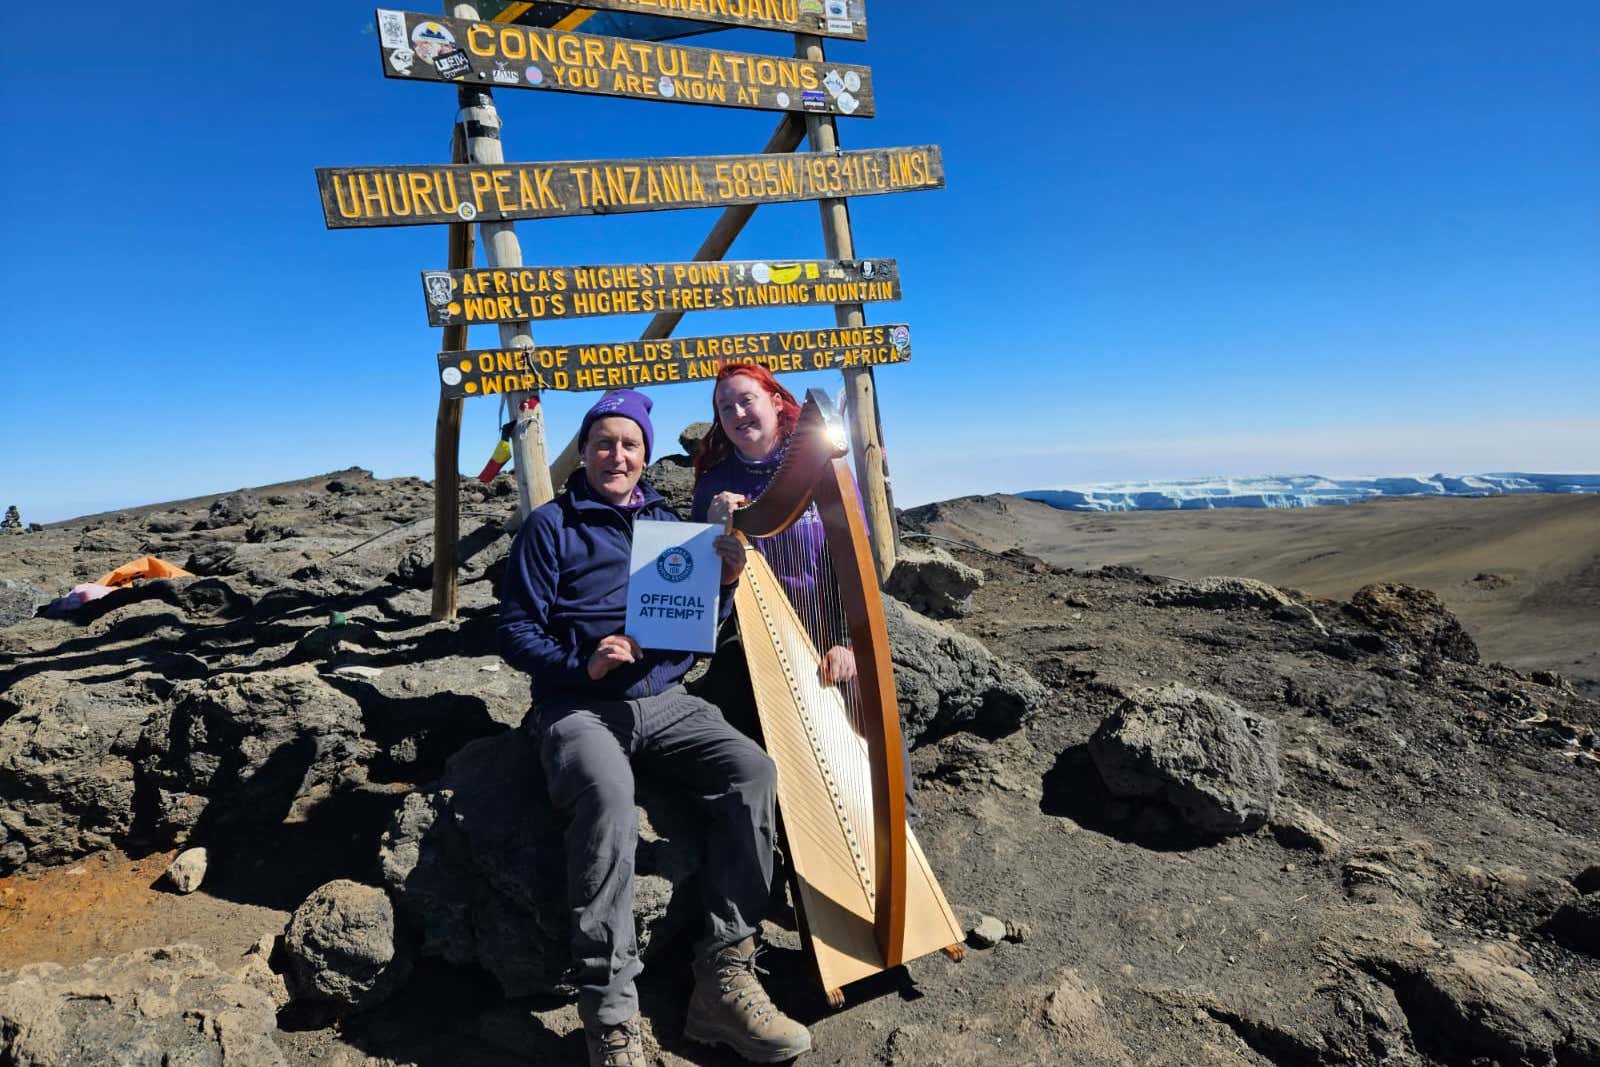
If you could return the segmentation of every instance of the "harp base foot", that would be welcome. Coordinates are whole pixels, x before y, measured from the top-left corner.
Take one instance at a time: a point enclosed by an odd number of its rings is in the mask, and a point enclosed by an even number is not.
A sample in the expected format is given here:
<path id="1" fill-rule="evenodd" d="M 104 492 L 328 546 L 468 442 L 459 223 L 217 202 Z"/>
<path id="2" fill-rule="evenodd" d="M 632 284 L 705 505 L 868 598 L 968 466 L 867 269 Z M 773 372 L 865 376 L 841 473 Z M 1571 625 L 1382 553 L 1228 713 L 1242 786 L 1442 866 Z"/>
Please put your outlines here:
<path id="1" fill-rule="evenodd" d="M 966 954 L 964 946 L 958 944 L 954 944 L 944 948 L 942 951 L 947 957 L 956 962 L 960 962 L 964 960 Z"/>
<path id="2" fill-rule="evenodd" d="M 842 989 L 837 988 L 824 991 L 827 1003 L 830 1009 L 835 1010 L 841 1010 L 845 1005 L 846 999 Z"/>

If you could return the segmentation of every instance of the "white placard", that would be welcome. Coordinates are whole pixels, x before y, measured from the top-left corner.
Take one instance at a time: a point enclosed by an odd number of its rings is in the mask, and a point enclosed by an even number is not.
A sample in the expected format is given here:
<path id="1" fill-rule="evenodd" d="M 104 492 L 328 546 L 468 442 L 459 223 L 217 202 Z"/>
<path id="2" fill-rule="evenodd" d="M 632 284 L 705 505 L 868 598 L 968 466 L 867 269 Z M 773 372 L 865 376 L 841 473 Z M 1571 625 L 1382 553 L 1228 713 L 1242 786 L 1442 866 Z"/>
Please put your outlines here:
<path id="1" fill-rule="evenodd" d="M 636 639 L 643 648 L 710 653 L 715 649 L 721 570 L 721 561 L 712 544 L 724 529 L 719 525 L 638 519 L 634 525 L 625 633 Z"/>

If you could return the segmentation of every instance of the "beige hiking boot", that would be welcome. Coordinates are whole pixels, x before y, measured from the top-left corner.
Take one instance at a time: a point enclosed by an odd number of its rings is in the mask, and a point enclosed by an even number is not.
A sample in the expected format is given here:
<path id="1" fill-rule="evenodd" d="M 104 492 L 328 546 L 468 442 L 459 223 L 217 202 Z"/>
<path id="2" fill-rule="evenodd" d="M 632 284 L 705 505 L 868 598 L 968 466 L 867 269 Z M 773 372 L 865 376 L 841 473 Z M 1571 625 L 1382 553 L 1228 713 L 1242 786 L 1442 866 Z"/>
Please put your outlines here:
<path id="1" fill-rule="evenodd" d="M 585 1035 L 589 1067 L 648 1067 L 643 1045 L 642 1032 L 637 1017 L 613 1026 L 595 1025 L 585 1025 Z"/>
<path id="2" fill-rule="evenodd" d="M 756 959 L 758 948 L 754 936 L 694 963 L 695 984 L 685 1027 L 685 1036 L 700 1043 L 726 1045 L 748 1061 L 763 1064 L 784 1062 L 811 1050 L 810 1034 L 804 1026 L 782 1014 L 774 1005 L 759 980 Z"/>

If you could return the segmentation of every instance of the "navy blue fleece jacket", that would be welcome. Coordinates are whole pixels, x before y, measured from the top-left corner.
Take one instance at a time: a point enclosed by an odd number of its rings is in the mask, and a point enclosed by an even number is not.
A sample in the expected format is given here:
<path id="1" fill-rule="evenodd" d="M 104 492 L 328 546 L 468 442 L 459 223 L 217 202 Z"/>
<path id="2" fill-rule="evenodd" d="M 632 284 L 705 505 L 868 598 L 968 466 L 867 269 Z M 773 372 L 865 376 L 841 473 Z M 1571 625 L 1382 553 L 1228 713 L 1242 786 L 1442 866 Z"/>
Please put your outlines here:
<path id="1" fill-rule="evenodd" d="M 500 652 L 508 663 L 529 675 L 534 702 L 563 693 L 581 693 L 608 698 L 634 698 L 660 693 L 680 681 L 694 663 L 694 653 L 646 649 L 640 661 L 618 667 L 597 681 L 588 677 L 587 662 L 602 637 L 623 632 L 634 519 L 682 521 L 653 489 L 641 482 L 642 502 L 621 508 L 597 497 L 580 468 L 555 499 L 530 513 L 513 543 L 504 577 L 499 625 Z M 732 611 L 731 587 L 724 587 L 718 616 L 724 621 Z"/>

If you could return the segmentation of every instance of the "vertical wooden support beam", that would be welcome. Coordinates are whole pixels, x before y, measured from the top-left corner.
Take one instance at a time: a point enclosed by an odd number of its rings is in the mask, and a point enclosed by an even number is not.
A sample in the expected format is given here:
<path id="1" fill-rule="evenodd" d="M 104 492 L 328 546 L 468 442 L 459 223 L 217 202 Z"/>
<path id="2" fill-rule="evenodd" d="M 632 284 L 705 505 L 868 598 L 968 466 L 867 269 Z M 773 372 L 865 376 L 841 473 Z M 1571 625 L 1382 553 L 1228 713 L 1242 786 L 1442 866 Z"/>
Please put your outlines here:
<path id="1" fill-rule="evenodd" d="M 459 450 L 463 400 L 444 397 L 441 393 L 436 420 L 434 467 L 434 554 L 431 616 L 435 621 L 456 619 L 458 586 L 457 547 L 459 536 Z M 463 222 L 448 226 L 448 265 L 450 269 L 467 269 L 473 266 L 475 241 L 472 224 Z M 448 352 L 467 348 L 467 325 L 460 324 L 446 327 L 443 332 L 443 348 Z M 452 163 L 464 163 L 466 156 L 465 130 L 457 123 L 452 140 Z"/>
<path id="2" fill-rule="evenodd" d="M 536 393 L 510 393 L 507 398 L 514 425 L 512 445 L 519 496 L 519 509 L 522 516 L 554 497 L 546 454 L 543 412 Z M 468 163 L 497 164 L 505 162 L 500 136 L 501 123 L 489 88 L 462 84 L 458 89 L 460 120 L 466 131 Z M 520 267 L 524 261 L 513 222 L 494 222 L 481 224 L 478 228 L 490 267 Z M 534 348 L 532 332 L 528 322 L 499 324 L 501 348 Z M 448 1 L 446 5 L 455 18 L 480 21 L 475 5 Z"/>
<path id="3" fill-rule="evenodd" d="M 895 522 L 890 497 L 875 395 L 875 381 L 871 367 L 845 369 L 846 417 L 851 437 L 855 469 L 867 515 L 873 559 L 880 585 L 885 582 L 896 561 Z M 826 256 L 839 259 L 856 259 L 846 199 L 819 200 Z M 840 149 L 834 116 L 806 114 L 804 120 L 812 152 L 836 152 Z M 811 35 L 796 35 L 796 57 L 820 64 L 826 62 L 822 39 Z M 863 327 L 864 313 L 861 304 L 839 304 L 835 308 L 838 327 Z"/>
<path id="4" fill-rule="evenodd" d="M 694 261 L 710 262 L 724 259 L 735 240 L 752 217 L 758 205 L 733 205 L 725 209 L 693 257 Z M 794 115 L 784 115 L 762 151 L 768 154 L 782 154 L 794 152 L 806 134 L 803 125 Z M 550 472 L 552 483 L 561 487 L 578 465 L 577 437 L 575 435 L 552 464 Z M 659 340 L 670 337 L 684 316 L 684 312 L 660 312 L 651 319 L 641 336 L 641 340 Z"/>

